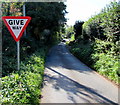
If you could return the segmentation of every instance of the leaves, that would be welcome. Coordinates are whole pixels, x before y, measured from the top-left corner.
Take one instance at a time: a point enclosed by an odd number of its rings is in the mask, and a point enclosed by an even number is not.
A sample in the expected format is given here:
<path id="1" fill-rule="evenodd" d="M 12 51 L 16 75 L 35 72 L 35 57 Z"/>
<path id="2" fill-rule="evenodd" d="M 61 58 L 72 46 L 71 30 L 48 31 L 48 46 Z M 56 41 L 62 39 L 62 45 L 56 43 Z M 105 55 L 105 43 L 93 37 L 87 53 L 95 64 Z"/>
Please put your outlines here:
<path id="1" fill-rule="evenodd" d="M 119 10 L 120 4 L 116 2 L 111 2 L 110 5 L 106 6 L 99 14 L 92 17 L 87 21 L 83 24 L 82 37 L 77 39 L 73 45 L 72 43 L 70 44 L 72 47 L 71 52 L 82 61 L 92 68 L 99 72 L 101 74 L 105 76 L 118 84 L 120 83 L 120 72 L 118 67 L 119 53 L 119 47 L 118 43 L 120 42 L 119 39 L 120 31 L 120 25 L 119 27 L 120 21 L 120 8 Z M 77 40 L 79 40 L 81 41 L 77 41 Z"/>
<path id="2" fill-rule="evenodd" d="M 51 3 L 47 2 L 43 3 L 45 2 L 40 2 L 34 3 L 36 2 L 32 3 L 28 2 L 26 4 L 26 9 L 27 13 L 26 13 L 27 15 L 32 17 L 32 19 L 30 25 L 31 25 L 30 30 L 30 35 L 32 32 L 32 36 L 37 39 L 46 44 L 51 43 L 53 38 L 52 37 L 54 34 L 54 38 L 57 37 L 57 32 L 61 30 L 60 29 L 64 27 L 64 24 L 66 20 L 64 16 L 65 16 L 66 10 L 65 12 L 66 6 L 61 2 L 62 3 L 55 2 Z M 47 33 L 45 33 L 46 30 L 50 31 Z"/>
<path id="3" fill-rule="evenodd" d="M 120 19 L 120 12 L 119 10 L 120 4 L 116 2 L 111 2 L 111 4 L 106 7 L 97 15 L 96 15 L 88 20 L 83 26 L 83 35 L 84 39 L 88 40 L 86 38 L 88 35 L 89 40 L 93 40 L 94 42 L 94 38 L 97 38 L 102 40 L 106 40 L 111 42 L 115 42 L 119 40 L 118 36 L 120 33 L 119 28 L 120 30 L 120 25 L 119 27 L 120 22 L 119 17 Z"/>
<path id="4" fill-rule="evenodd" d="M 24 61 L 21 66 L 22 66 L 20 72 L 12 73 L 11 72 L 10 76 L 8 76 L 2 77 L 2 90 L 1 95 L 2 93 L 2 99 L 0 100 L 4 103 L 28 103 L 30 104 L 39 103 L 39 97 L 41 93 L 40 90 L 43 78 L 44 62 L 45 56 L 45 52 L 41 51 L 41 53 L 39 49 L 39 51 L 35 51 L 37 52 L 31 56 Z"/>

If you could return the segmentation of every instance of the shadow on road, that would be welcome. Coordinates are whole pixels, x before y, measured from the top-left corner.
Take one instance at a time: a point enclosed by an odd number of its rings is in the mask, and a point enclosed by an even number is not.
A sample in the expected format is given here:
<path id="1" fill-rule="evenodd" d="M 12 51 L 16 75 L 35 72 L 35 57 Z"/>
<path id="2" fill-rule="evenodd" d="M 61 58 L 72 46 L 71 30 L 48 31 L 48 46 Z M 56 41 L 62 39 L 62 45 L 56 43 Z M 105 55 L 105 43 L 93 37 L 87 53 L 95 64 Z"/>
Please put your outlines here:
<path id="1" fill-rule="evenodd" d="M 93 89 L 78 83 L 78 82 L 75 81 L 68 77 L 49 67 L 46 67 L 46 68 L 55 73 L 59 75 L 56 77 L 57 76 L 53 76 L 45 74 L 45 81 L 44 83 L 46 82 L 51 83 L 53 88 L 58 91 L 61 89 L 62 89 L 67 92 L 68 98 L 69 101 L 70 99 L 73 103 L 77 103 L 75 99 L 74 100 L 74 95 L 80 98 L 86 102 L 86 103 L 90 103 L 91 100 L 93 100 L 97 102 L 98 103 L 111 103 L 111 105 L 117 105 L 119 104 L 115 103 L 107 98 L 103 96 L 98 93 L 97 92 L 97 91 Z M 45 85 L 47 84 L 45 84 L 43 84 Z"/>
<path id="2" fill-rule="evenodd" d="M 106 96 L 104 96 L 100 89 L 101 88 L 106 91 L 109 87 L 105 87 L 105 90 L 104 87 L 106 85 L 101 86 L 100 88 L 96 86 L 95 89 L 88 87 L 90 85 L 84 84 L 86 82 L 90 83 L 88 82 L 90 76 L 95 76 L 93 72 L 90 68 L 86 66 L 70 53 L 64 44 L 60 43 L 60 44 L 53 47 L 50 51 L 47 57 L 46 62 L 46 72 L 44 78 L 44 82 L 43 86 L 47 88 L 45 88 L 45 93 L 47 89 L 52 91 L 51 94 L 48 91 L 49 94 L 56 98 L 54 95 L 56 93 L 61 95 L 60 96 L 60 99 L 65 98 L 66 101 L 63 102 L 71 102 L 76 103 L 80 102 L 91 103 L 97 103 L 105 104 L 109 103 L 109 105 L 117 105 L 119 104 L 115 103 L 117 101 L 113 101 L 114 98 L 109 97 L 108 91 Z M 80 81 L 85 81 L 84 80 L 84 78 L 81 77 L 81 78 L 78 77 L 79 79 L 79 81 L 77 83 L 77 79 L 73 77 L 75 76 L 87 76 L 88 78 L 88 79 L 85 80 L 86 81 L 81 83 Z M 92 83 L 92 85 L 90 86 L 94 87 L 94 84 L 98 82 L 96 81 L 100 80 L 95 78 L 92 80 L 94 81 L 90 80 Z M 43 97 L 47 97 L 46 96 L 46 94 L 44 94 Z M 58 98 L 58 100 L 55 102 L 59 101 L 60 102 Z M 54 102 L 53 100 L 50 102 Z M 107 90 L 111 91 L 110 89 Z M 63 93 L 60 94 L 62 91 Z M 44 98 L 45 101 L 46 98 Z M 77 75 L 80 74 L 82 75 Z M 62 73 L 61 71 L 62 69 Z M 96 82 L 94 83 L 92 82 Z M 104 83 L 106 83 L 105 81 Z M 85 75 L 86 74 L 88 75 Z M 83 79 L 81 80 L 80 79 Z M 70 101 L 67 101 L 68 100 Z"/>
<path id="3" fill-rule="evenodd" d="M 46 62 L 47 60 L 46 65 L 50 65 L 52 67 L 61 67 L 65 68 L 69 70 L 74 70 L 82 73 L 83 71 L 84 73 L 93 72 L 93 70 L 92 70 L 88 67 L 86 66 L 85 68 L 85 64 L 84 64 L 70 53 L 68 49 L 67 49 L 65 44 L 61 44 L 54 46 L 50 51 L 47 57 Z"/>

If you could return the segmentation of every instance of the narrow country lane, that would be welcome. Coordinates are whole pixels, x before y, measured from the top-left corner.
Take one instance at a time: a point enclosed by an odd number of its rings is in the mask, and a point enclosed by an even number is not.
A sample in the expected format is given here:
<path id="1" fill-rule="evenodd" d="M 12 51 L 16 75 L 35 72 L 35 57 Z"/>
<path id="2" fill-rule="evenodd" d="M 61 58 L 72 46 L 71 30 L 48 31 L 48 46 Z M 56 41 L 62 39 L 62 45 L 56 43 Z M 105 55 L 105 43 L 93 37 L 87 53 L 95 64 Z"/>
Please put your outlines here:
<path id="1" fill-rule="evenodd" d="M 43 86 L 42 93 L 41 103 L 110 103 L 114 105 L 116 103 L 118 103 L 118 87 L 113 84 L 109 81 L 104 78 L 92 70 L 84 64 L 77 59 L 69 52 L 64 43 L 60 43 L 60 44 L 56 46 L 51 49 L 47 58 L 46 66 L 45 71 L 44 82 Z"/>

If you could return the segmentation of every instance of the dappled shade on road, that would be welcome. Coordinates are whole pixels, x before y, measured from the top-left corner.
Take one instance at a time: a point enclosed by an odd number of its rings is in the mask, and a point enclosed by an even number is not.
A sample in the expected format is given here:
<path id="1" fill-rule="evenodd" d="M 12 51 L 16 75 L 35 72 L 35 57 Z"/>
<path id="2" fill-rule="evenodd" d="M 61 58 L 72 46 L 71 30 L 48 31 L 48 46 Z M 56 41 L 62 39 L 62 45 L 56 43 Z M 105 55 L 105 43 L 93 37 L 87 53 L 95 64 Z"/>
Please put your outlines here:
<path id="1" fill-rule="evenodd" d="M 84 64 L 77 59 L 71 54 L 63 43 L 60 44 L 52 48 L 48 55 L 46 65 L 44 80 L 43 88 L 42 93 L 43 97 L 41 100 L 42 103 L 109 103 L 113 104 L 117 103 L 118 100 L 116 99 L 118 98 L 117 93 L 118 91 L 116 86 L 115 86 L 111 83 L 98 75 L 92 70 Z"/>

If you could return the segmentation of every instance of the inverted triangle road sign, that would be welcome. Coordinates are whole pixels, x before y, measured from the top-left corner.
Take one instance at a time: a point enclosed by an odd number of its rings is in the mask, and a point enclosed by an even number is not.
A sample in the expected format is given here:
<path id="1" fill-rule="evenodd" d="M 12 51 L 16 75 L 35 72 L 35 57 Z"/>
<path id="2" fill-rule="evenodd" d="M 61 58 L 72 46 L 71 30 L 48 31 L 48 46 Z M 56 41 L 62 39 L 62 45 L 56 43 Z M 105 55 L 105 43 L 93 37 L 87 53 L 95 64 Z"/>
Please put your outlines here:
<path id="1" fill-rule="evenodd" d="M 19 41 L 23 33 L 31 19 L 31 17 L 27 16 L 21 17 L 23 16 L 3 16 L 2 18 L 8 29 L 16 42 Z"/>

